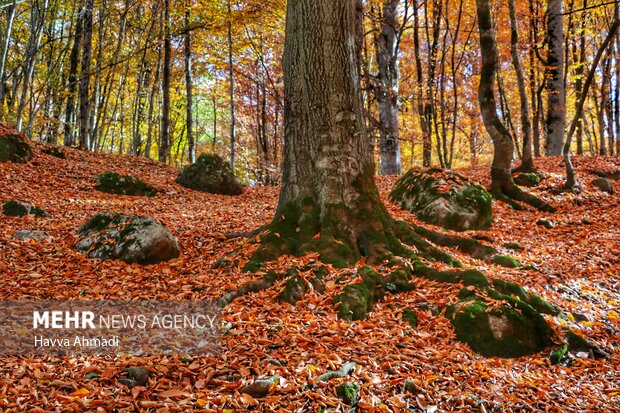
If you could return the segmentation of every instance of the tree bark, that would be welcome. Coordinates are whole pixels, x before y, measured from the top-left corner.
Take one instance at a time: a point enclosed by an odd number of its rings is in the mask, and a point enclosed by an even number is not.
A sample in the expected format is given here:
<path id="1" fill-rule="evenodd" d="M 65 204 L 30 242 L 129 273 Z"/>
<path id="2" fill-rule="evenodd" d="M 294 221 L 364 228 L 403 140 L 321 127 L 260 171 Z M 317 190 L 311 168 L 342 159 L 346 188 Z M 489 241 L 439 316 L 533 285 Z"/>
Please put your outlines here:
<path id="1" fill-rule="evenodd" d="M 420 128 L 422 133 L 423 153 L 423 167 L 430 167 L 432 162 L 431 120 L 430 122 L 432 108 L 429 102 L 425 99 L 424 90 L 424 78 L 421 58 L 420 37 L 419 6 L 415 3 L 414 10 L 414 32 L 413 36 L 417 86 L 418 94 L 417 99 L 419 103 L 417 109 L 420 122 Z"/>
<path id="2" fill-rule="evenodd" d="M 8 10 L 7 21 L 7 25 L 3 44 L 2 53 L 0 59 L 0 105 L 4 105 L 4 98 L 5 94 L 4 87 L 5 76 L 6 62 L 11 41 L 13 24 L 16 12 L 17 0 L 13 0 L 11 5 Z"/>
<path id="3" fill-rule="evenodd" d="M 566 124 L 566 96 L 564 84 L 564 38 L 563 15 L 563 0 L 548 0 L 547 18 L 548 29 L 547 40 L 549 53 L 547 58 L 548 74 L 547 86 L 548 92 L 548 111 L 546 127 L 547 141 L 547 156 L 554 156 L 562 155 Z"/>
<path id="4" fill-rule="evenodd" d="M 380 262 L 401 246 L 393 232 L 393 221 L 380 199 L 374 179 L 374 163 L 371 149 L 372 144 L 365 127 L 355 44 L 351 40 L 355 32 L 355 2 L 350 0 L 289 0 L 287 6 L 286 40 L 283 61 L 285 94 L 284 121 L 285 132 L 282 186 L 277 210 L 259 249 L 252 260 L 261 262 L 272 259 L 282 254 L 302 255 L 310 250 L 319 252 L 321 260 L 342 267 L 357 261 L 363 255 L 370 262 Z"/>
<path id="5" fill-rule="evenodd" d="M 517 187 L 512 179 L 511 168 L 514 146 L 508 130 L 497 115 L 497 105 L 495 95 L 495 81 L 498 68 L 498 54 L 495 25 L 491 13 L 490 0 L 476 0 L 482 61 L 481 74 L 479 89 L 479 104 L 485 127 L 493 142 L 494 148 L 494 154 L 491 171 L 492 178 L 491 189 L 494 196 L 498 199 L 509 203 L 516 208 L 521 208 L 514 200 L 525 202 L 539 209 L 551 211 L 552 207 Z"/>
<path id="6" fill-rule="evenodd" d="M 196 160 L 196 145 L 194 140 L 193 125 L 193 90 L 192 67 L 191 31 L 189 26 L 191 14 L 191 1 L 186 4 L 185 21 L 185 32 L 184 47 L 185 69 L 186 97 L 186 124 L 187 142 L 189 161 L 192 165 Z"/>
<path id="7" fill-rule="evenodd" d="M 163 104 L 162 102 L 162 118 L 159 145 L 159 161 L 163 163 L 167 163 L 170 146 L 170 135 L 171 131 L 170 120 L 170 91 L 171 51 L 171 35 L 170 4 L 170 0 L 164 0 L 164 58 L 162 74 Z"/>
<path id="8" fill-rule="evenodd" d="M 399 20 L 399 0 L 386 0 L 383 4 L 383 9 L 380 32 L 376 39 L 378 73 L 375 89 L 379 107 L 380 129 L 380 171 L 382 175 L 401 175 L 401 161 L 399 131 L 399 109 L 398 104 L 400 75 L 399 71 L 398 42 Z"/>
<path id="9" fill-rule="evenodd" d="M 234 77 L 233 54 L 232 24 L 232 19 L 231 0 L 228 0 L 228 53 L 229 75 L 229 84 L 230 114 L 230 159 L 231 169 L 234 174 L 235 166 L 236 144 L 235 127 L 236 120 L 234 94 Z"/>
<path id="10" fill-rule="evenodd" d="M 511 32 L 511 53 L 512 61 L 516 74 L 521 106 L 521 125 L 523 136 L 523 146 L 522 163 L 518 169 L 525 172 L 531 172 L 535 169 L 533 160 L 532 145 L 532 129 L 530 107 L 526 87 L 526 80 L 524 70 L 521 62 L 519 48 L 519 30 L 515 0 L 508 0 L 510 12 Z"/>
<path id="11" fill-rule="evenodd" d="M 89 149 L 90 137 L 90 101 L 89 97 L 90 79 L 90 67 L 92 51 L 92 39 L 93 17 L 94 0 L 84 0 L 82 11 L 84 26 L 84 31 L 83 48 L 81 70 L 81 78 L 79 90 L 79 97 L 80 101 L 79 106 L 79 145 L 80 149 L 85 150 Z"/>
<path id="12" fill-rule="evenodd" d="M 72 50 L 70 56 L 70 65 L 67 89 L 68 96 L 65 113 L 64 132 L 64 146 L 71 146 L 75 144 L 74 140 L 73 121 L 75 109 L 75 93 L 77 86 L 78 76 L 77 76 L 83 31 L 83 18 L 82 13 L 78 12 L 73 40 Z"/>

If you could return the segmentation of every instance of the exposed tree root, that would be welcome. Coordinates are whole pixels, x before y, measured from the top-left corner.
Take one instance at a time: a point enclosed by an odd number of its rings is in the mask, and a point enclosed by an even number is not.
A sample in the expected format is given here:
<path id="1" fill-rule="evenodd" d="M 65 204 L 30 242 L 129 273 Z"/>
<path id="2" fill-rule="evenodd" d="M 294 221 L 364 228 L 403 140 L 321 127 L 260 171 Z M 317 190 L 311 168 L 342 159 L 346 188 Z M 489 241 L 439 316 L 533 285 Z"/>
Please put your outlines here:
<path id="1" fill-rule="evenodd" d="M 488 246 L 475 239 L 450 235 L 438 232 L 419 226 L 412 226 L 415 232 L 437 245 L 442 246 L 455 248 L 475 258 L 483 260 L 491 260 L 498 252 L 494 247 Z"/>
<path id="2" fill-rule="evenodd" d="M 516 210 L 524 210 L 524 207 L 519 202 L 527 204 L 543 212 L 554 212 L 557 210 L 552 206 L 539 198 L 529 193 L 522 190 L 513 183 L 502 188 L 492 188 L 492 194 L 497 200 L 508 204 Z"/>

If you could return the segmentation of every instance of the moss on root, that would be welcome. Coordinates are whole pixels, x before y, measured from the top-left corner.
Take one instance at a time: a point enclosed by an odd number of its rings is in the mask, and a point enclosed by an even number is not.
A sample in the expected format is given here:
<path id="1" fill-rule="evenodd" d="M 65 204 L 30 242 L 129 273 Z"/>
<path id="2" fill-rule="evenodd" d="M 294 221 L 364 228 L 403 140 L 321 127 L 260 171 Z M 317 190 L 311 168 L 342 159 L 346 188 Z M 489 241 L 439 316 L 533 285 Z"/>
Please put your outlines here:
<path id="1" fill-rule="evenodd" d="M 508 268 L 520 268 L 521 264 L 518 260 L 511 256 L 507 255 L 495 255 L 492 260 L 492 262 L 498 265 Z"/>
<path id="2" fill-rule="evenodd" d="M 299 275 L 299 271 L 295 266 L 287 272 L 287 280 L 285 284 L 284 288 L 281 292 L 278 297 L 278 301 L 282 302 L 286 302 L 294 306 L 303 296 L 307 292 L 307 287 L 303 279 Z"/>
<path id="3" fill-rule="evenodd" d="M 512 283 L 497 279 L 492 282 L 494 288 L 502 294 L 515 297 L 525 302 L 542 314 L 558 315 L 561 312 L 556 307 L 549 303 L 539 296 L 528 292 L 522 287 Z"/>
<path id="4" fill-rule="evenodd" d="M 414 274 L 421 277 L 434 281 L 445 283 L 456 284 L 462 283 L 467 286 L 474 286 L 482 288 L 489 286 L 491 284 L 486 277 L 479 271 L 474 269 L 462 271 L 440 271 L 426 265 L 419 261 L 414 264 Z"/>
<path id="5" fill-rule="evenodd" d="M 437 245 L 455 248 L 477 259 L 487 260 L 497 253 L 496 249 L 490 246 L 485 245 L 476 239 L 449 235 L 449 234 L 440 233 L 420 226 L 414 226 L 413 228 L 416 233 Z"/>
<path id="6" fill-rule="evenodd" d="M 410 309 L 404 309 L 401 316 L 402 321 L 408 323 L 413 329 L 417 328 L 419 320 L 418 314 L 414 311 Z"/>

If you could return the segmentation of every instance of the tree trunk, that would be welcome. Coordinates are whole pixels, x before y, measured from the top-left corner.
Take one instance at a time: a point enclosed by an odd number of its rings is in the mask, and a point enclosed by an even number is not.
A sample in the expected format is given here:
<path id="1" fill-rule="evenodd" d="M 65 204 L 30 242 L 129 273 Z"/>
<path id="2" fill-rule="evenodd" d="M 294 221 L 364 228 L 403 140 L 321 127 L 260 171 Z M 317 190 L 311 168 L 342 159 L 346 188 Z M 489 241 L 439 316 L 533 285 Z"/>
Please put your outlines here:
<path id="1" fill-rule="evenodd" d="M 376 39 L 378 74 L 375 89 L 379 107 L 380 129 L 380 171 L 382 175 L 401 175 L 401 160 L 399 134 L 399 110 L 398 106 L 399 88 L 398 37 L 399 23 L 398 14 L 399 0 L 386 0 L 383 4 L 383 14 L 381 22 L 381 30 Z"/>
<path id="2" fill-rule="evenodd" d="M 401 246 L 392 230 L 393 221 L 381 201 L 374 179 L 374 166 L 371 142 L 365 128 L 355 45 L 351 40 L 355 31 L 355 2 L 350 0 L 289 0 L 287 6 L 286 36 L 283 63 L 285 91 L 285 134 L 282 184 L 278 207 L 268 233 L 262 239 L 262 246 L 254 256 L 253 261 L 265 261 L 283 254 L 301 255 L 309 251 L 318 251 L 322 260 L 342 267 L 355 262 L 363 255 L 371 262 L 379 262 L 386 258 L 388 248 L 397 249 L 396 245 Z"/>
<path id="3" fill-rule="evenodd" d="M 13 24 L 16 12 L 17 0 L 13 0 L 11 5 L 8 10 L 7 21 L 7 25 L 3 44 L 2 53 L 0 57 L 0 105 L 4 105 L 4 97 L 5 93 L 4 88 L 6 62 L 11 41 Z"/>
<path id="4" fill-rule="evenodd" d="M 548 93 L 547 122 L 546 126 L 547 136 L 547 156 L 554 156 L 562 155 L 566 123 L 566 99 L 564 83 L 564 38 L 563 15 L 563 0 L 549 0 L 547 12 L 548 26 L 547 42 L 549 51 L 547 61 L 548 70 L 549 74 L 547 84 Z"/>
<path id="5" fill-rule="evenodd" d="M 185 69 L 186 93 L 186 127 L 189 161 L 192 165 L 196 160 L 196 145 L 194 140 L 193 125 L 193 91 L 192 68 L 191 34 L 189 25 L 191 14 L 191 1 L 186 5 L 185 20 L 185 32 L 184 47 Z"/>
<path id="6" fill-rule="evenodd" d="M 521 124 L 523 136 L 523 149 L 522 162 L 519 170 L 526 172 L 531 172 L 535 169 L 533 160 L 532 145 L 532 129 L 530 107 L 526 87 L 526 80 L 524 71 L 519 54 L 519 32 L 517 14 L 515 0 L 509 0 L 510 17 L 511 25 L 511 53 L 512 61 L 516 74 L 521 106 Z"/>
<path id="7" fill-rule="evenodd" d="M 498 68 L 498 54 L 495 25 L 492 18 L 490 0 L 476 0 L 482 61 L 479 91 L 479 104 L 485 127 L 493 142 L 494 148 L 494 154 L 491 172 L 492 179 L 491 188 L 493 195 L 498 199 L 508 202 L 515 208 L 520 208 L 512 199 L 528 203 L 542 210 L 553 210 L 553 208 L 533 196 L 522 191 L 515 185 L 511 173 L 511 166 L 514 149 L 514 145 L 508 130 L 497 115 L 497 105 L 495 95 L 495 81 Z"/>
<path id="8" fill-rule="evenodd" d="M 34 71 L 40 46 L 48 5 L 48 0 L 44 0 L 43 3 L 36 1 L 31 4 L 30 9 L 30 35 L 24 58 L 23 73 L 23 78 L 22 89 L 17 114 L 16 130 L 22 131 L 24 112 L 28 98 L 31 83 L 33 79 Z"/>
<path id="9" fill-rule="evenodd" d="M 171 51 L 171 35 L 170 4 L 170 0 L 164 0 L 164 56 L 162 80 L 163 97 L 162 110 L 162 118 L 159 145 L 159 161 L 163 163 L 167 162 L 170 145 L 170 105 L 171 101 L 170 94 Z"/>
<path id="10" fill-rule="evenodd" d="M 232 19 L 231 0 L 228 0 L 228 53 L 229 75 L 229 79 L 230 119 L 230 162 L 233 173 L 235 169 L 235 138 L 236 140 L 235 131 L 235 126 L 236 120 L 235 116 L 234 85 L 233 47 L 232 30 Z"/>
<path id="11" fill-rule="evenodd" d="M 418 112 L 420 124 L 420 128 L 422 133 L 423 153 L 423 167 L 430 167 L 432 160 L 432 147 L 431 136 L 430 113 L 430 105 L 426 101 L 424 95 L 424 81 L 421 57 L 420 38 L 419 5 L 414 1 L 414 24 L 413 28 L 414 32 L 413 36 L 416 74 L 417 88 Z"/>
<path id="12" fill-rule="evenodd" d="M 83 31 L 83 16 L 79 11 L 78 13 L 73 40 L 72 50 L 70 56 L 70 65 L 67 89 L 68 98 L 65 112 L 64 133 L 64 146 L 70 146 L 74 145 L 73 119 L 75 110 L 75 93 L 77 85 L 77 76 L 79 60 Z"/>
<path id="13" fill-rule="evenodd" d="M 83 48 L 81 70 L 81 78 L 79 90 L 79 96 L 80 100 L 79 107 L 79 145 L 80 149 L 85 150 L 89 148 L 90 130 L 90 101 L 89 97 L 90 79 L 90 68 L 92 49 L 92 38 L 93 16 L 94 0 L 85 0 L 83 6 L 82 11 L 84 26 L 84 31 Z"/>

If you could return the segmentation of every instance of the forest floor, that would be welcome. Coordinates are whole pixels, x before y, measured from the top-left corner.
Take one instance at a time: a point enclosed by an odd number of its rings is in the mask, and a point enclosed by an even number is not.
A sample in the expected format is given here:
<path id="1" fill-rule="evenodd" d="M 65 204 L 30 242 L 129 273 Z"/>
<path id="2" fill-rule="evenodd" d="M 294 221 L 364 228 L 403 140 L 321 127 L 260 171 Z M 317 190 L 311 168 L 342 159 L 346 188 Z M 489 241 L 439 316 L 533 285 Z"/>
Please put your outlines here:
<path id="1" fill-rule="evenodd" d="M 222 340 L 222 353 L 217 357 L 195 357 L 189 362 L 181 356 L 80 356 L 27 358 L 0 356 L 0 411 L 187 411 L 200 410 L 234 412 L 250 410 L 287 412 L 347 411 L 334 391 L 341 378 L 315 384 L 317 376 L 353 360 L 358 365 L 350 378 L 361 386 L 359 410 L 380 412 L 433 411 L 620 411 L 620 194 L 608 195 L 591 186 L 593 168 L 619 169 L 619 159 L 577 157 L 574 162 L 585 189 L 579 194 L 550 195 L 549 189 L 562 183 L 563 172 L 558 157 L 536 161 L 548 178 L 534 192 L 558 208 L 558 213 L 517 212 L 503 204 L 494 204 L 495 222 L 491 230 L 480 232 L 494 240 L 493 245 L 501 249 L 505 242 L 518 242 L 525 250 L 511 253 L 523 263 L 536 265 L 540 271 L 503 268 L 451 251 L 468 266 L 474 266 L 493 276 L 520 284 L 569 312 L 583 313 L 585 320 L 567 324 L 613 354 L 609 360 L 576 359 L 570 367 L 551 365 L 548 351 L 519 359 L 483 358 L 456 340 L 452 326 L 445 316 L 419 310 L 420 322 L 415 330 L 401 320 L 402 310 L 426 302 L 441 306 L 456 302 L 459 287 L 415 278 L 416 290 L 395 296 L 387 294 L 366 320 L 352 323 L 338 320 L 331 300 L 345 286 L 328 281 L 326 294 L 307 294 L 295 307 L 275 300 L 283 285 L 237 299 L 223 310 L 223 320 L 233 326 Z M 247 257 L 255 247 L 245 239 L 226 240 L 225 233 L 253 230 L 271 219 L 277 202 L 278 188 L 250 188 L 240 197 L 210 195 L 188 190 L 175 183 L 177 170 L 143 159 L 96 154 L 66 148 L 66 161 L 43 154 L 37 145 L 33 159 L 28 165 L 0 164 L 0 202 L 13 198 L 30 202 L 50 213 L 49 218 L 0 218 L 0 299 L 133 299 L 198 300 L 215 298 L 260 276 L 231 268 L 211 268 L 216 259 L 241 247 Z M 170 262 L 146 266 L 88 259 L 73 249 L 77 228 L 97 212 L 108 211 L 151 216 L 162 221 L 180 241 L 181 257 Z M 160 194 L 153 198 L 108 195 L 94 190 L 96 175 L 109 170 L 135 176 L 160 189 Z M 144 366 L 152 372 L 147 386 L 129 389 L 116 380 L 126 366 Z M 265 399 L 255 399 L 237 391 L 258 377 L 281 376 Z M 23 242 L 11 237 L 20 229 L 42 229 L 54 238 L 37 242 Z M 487 166 L 459 171 L 487 185 Z M 283 270 L 309 259 L 284 257 L 271 266 Z M 393 215 L 415 223 L 415 217 L 393 205 L 388 206 Z M 377 179 L 384 199 L 396 178 Z M 556 223 L 551 230 L 535 224 L 541 216 Z M 354 270 L 331 270 L 331 281 Z M 415 382 L 416 392 L 403 389 L 406 379 Z M 101 377 L 89 380 L 84 375 L 94 371 Z M 557 330 L 563 327 L 557 319 L 549 320 Z"/>

